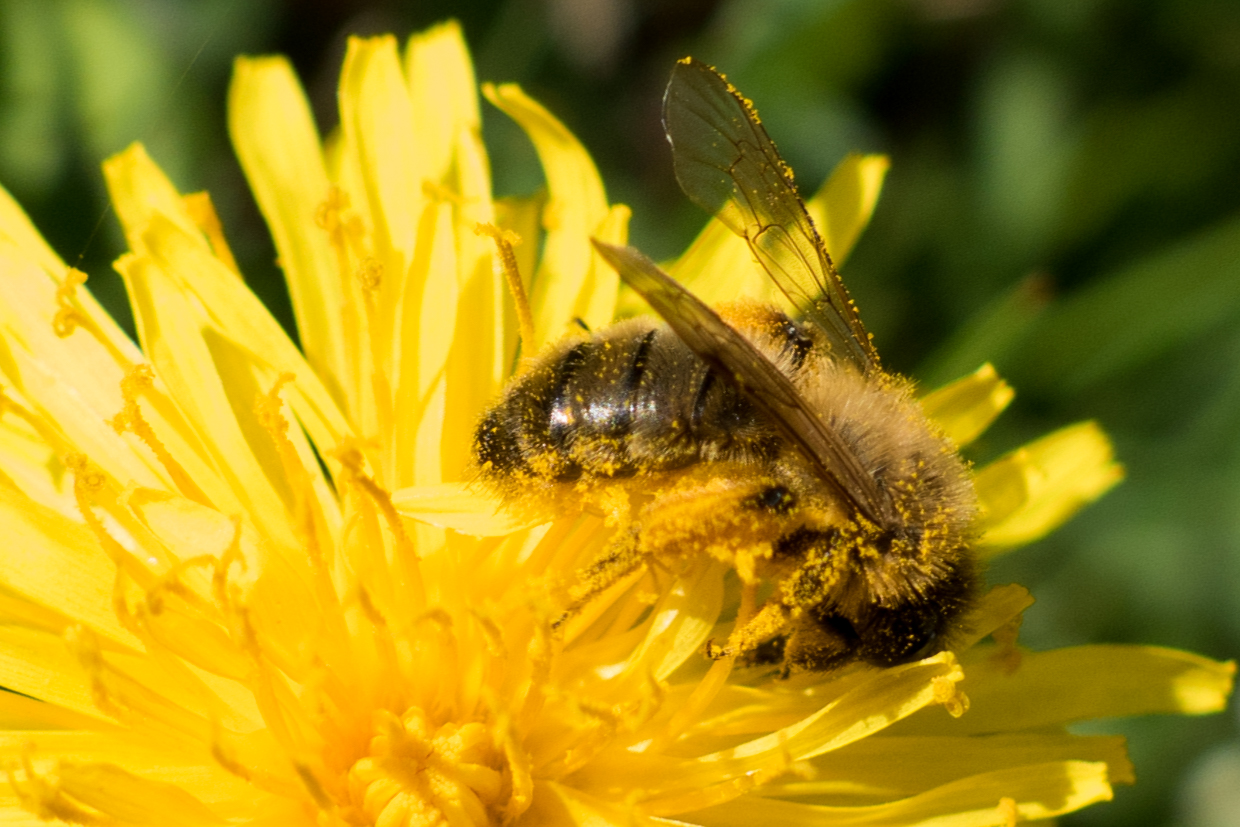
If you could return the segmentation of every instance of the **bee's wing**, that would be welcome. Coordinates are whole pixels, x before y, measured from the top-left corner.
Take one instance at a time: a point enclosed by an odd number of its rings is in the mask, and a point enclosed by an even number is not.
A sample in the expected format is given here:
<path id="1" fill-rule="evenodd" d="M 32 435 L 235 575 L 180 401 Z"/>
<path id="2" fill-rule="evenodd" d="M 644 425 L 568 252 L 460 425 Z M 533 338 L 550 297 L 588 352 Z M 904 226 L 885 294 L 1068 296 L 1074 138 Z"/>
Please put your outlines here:
<path id="1" fill-rule="evenodd" d="M 684 192 L 698 205 L 716 216 L 745 240 L 760 264 L 800 312 L 824 331 L 833 356 L 847 358 L 863 372 L 878 366 L 878 355 L 796 189 L 791 172 L 778 153 L 751 104 L 714 69 L 691 57 L 676 64 L 664 98 L 664 127 L 673 151 L 675 174 Z"/>
<path id="2" fill-rule="evenodd" d="M 688 347 L 709 365 L 736 381 L 746 395 L 816 469 L 821 478 L 831 483 L 866 516 L 878 523 L 882 518 L 881 495 L 874 481 L 848 447 L 808 405 L 791 381 L 741 334 L 725 322 L 708 306 L 661 270 L 649 259 L 634 248 L 610 245 L 594 239 L 593 243 L 603 257 L 615 268 L 626 283 L 644 297 Z"/>

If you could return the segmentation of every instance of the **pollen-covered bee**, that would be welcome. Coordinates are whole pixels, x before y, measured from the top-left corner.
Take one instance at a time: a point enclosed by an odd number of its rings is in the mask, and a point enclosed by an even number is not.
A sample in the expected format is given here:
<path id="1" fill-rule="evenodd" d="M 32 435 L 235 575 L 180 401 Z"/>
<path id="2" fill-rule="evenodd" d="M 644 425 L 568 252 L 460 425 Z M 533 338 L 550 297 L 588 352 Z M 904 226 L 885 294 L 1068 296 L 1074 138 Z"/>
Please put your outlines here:
<path id="1" fill-rule="evenodd" d="M 976 587 L 975 561 L 970 545 L 976 500 L 967 468 L 954 447 L 926 418 L 905 379 L 883 371 L 868 335 L 781 158 L 750 104 L 716 70 L 689 58 L 676 65 L 664 100 L 664 123 L 679 183 L 689 197 L 745 239 L 757 263 L 791 301 L 799 320 L 772 306 L 742 303 L 713 311 L 635 249 L 594 242 L 600 253 L 664 320 L 635 319 L 560 342 L 535 359 L 479 422 L 473 448 L 481 479 L 512 502 L 535 493 L 593 498 L 623 515 L 609 549 L 583 573 L 570 613 L 625 575 L 645 565 L 703 552 L 730 561 L 749 588 L 768 583 L 768 598 L 738 621 L 726 644 L 710 652 L 821 672 L 855 660 L 888 666 L 932 654 L 948 641 Z"/>

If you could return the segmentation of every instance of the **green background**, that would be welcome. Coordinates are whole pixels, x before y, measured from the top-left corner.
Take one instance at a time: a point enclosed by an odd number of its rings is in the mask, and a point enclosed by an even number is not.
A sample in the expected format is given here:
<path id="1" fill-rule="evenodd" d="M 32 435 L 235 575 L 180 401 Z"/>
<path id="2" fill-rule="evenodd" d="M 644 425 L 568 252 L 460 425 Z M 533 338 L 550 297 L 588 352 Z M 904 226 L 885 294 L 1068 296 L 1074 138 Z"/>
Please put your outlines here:
<path id="1" fill-rule="evenodd" d="M 851 0 L 490 0 L 420 3 L 103 0 L 0 0 L 0 177 L 63 256 L 90 272 L 92 288 L 126 321 L 130 318 L 109 264 L 121 251 L 119 228 L 106 207 L 98 164 L 107 155 L 140 138 L 183 190 L 210 189 L 247 279 L 287 324 L 290 316 L 271 245 L 227 143 L 222 107 L 234 54 L 283 51 L 297 64 L 325 132 L 334 125 L 334 85 L 347 33 L 411 32 L 451 15 L 463 22 L 482 80 L 517 81 L 565 121 L 596 156 L 611 198 L 633 206 L 632 240 L 659 259 L 680 251 L 705 219 L 676 190 L 658 118 L 662 88 L 674 59 L 690 53 L 720 66 L 755 103 L 802 185 L 814 188 L 850 150 L 886 152 L 894 163 L 874 220 L 843 272 L 888 365 L 933 385 L 992 361 L 1018 390 L 1017 401 L 970 455 L 982 461 L 1052 428 L 1094 417 L 1112 434 L 1129 480 L 1050 538 L 993 565 L 991 580 L 1030 585 L 1039 601 L 1027 614 L 1021 640 L 1034 649 L 1093 641 L 1155 643 L 1229 659 L 1240 653 L 1240 8 L 1234 0 Z M 1129 734 L 1140 783 L 1117 791 L 1116 801 L 1064 819 L 1065 824 L 1240 825 L 1240 737 L 1233 708 L 1221 716 L 1108 721 L 1100 728 Z M 533 151 L 518 130 L 489 108 L 484 123 L 499 195 L 531 192 L 542 183 Z"/>

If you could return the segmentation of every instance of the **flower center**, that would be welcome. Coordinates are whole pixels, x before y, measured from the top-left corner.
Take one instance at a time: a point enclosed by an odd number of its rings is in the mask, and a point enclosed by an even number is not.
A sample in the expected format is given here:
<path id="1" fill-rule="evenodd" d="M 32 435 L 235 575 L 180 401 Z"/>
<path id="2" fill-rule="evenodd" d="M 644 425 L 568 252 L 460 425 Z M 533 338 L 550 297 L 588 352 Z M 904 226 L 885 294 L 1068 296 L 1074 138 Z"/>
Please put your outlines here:
<path id="1" fill-rule="evenodd" d="M 357 761 L 348 772 L 349 789 L 353 804 L 364 813 L 368 823 L 406 827 L 435 827 L 439 825 L 489 825 L 497 822 L 498 809 L 504 799 L 505 781 L 499 767 L 503 765 L 488 728 L 479 722 L 433 724 L 421 708 L 413 707 L 398 718 L 388 713 L 377 721 L 377 734 L 371 738 L 369 755 Z"/>

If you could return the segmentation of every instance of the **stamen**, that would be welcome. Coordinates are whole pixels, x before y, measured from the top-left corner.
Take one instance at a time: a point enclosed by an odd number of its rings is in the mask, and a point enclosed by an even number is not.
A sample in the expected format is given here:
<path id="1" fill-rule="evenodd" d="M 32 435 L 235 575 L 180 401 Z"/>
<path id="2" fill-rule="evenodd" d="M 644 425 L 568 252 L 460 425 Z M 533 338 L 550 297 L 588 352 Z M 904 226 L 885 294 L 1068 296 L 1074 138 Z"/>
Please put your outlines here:
<path id="1" fill-rule="evenodd" d="M 65 338 L 72 334 L 78 327 L 82 327 L 102 346 L 118 365 L 128 370 L 130 360 L 101 330 L 93 319 L 77 305 L 76 288 L 87 281 L 87 274 L 73 267 L 67 267 L 63 279 L 57 289 L 55 297 L 58 309 L 52 320 L 53 331 L 59 338 Z"/>
<path id="2" fill-rule="evenodd" d="M 393 395 L 389 371 L 391 359 L 386 350 L 389 344 L 391 308 L 380 304 L 378 294 L 383 282 L 384 264 L 369 244 L 370 234 L 361 216 L 349 210 L 349 195 L 337 185 L 330 185 L 326 199 L 316 211 L 316 223 L 328 233 L 329 243 L 335 253 L 343 303 L 340 312 L 345 344 L 355 352 L 349 353 L 348 363 L 358 367 L 348 378 L 356 398 L 364 400 L 361 407 L 372 406 L 376 433 L 387 435 L 393 434 Z M 379 473 L 386 469 L 379 464 Z"/>
<path id="3" fill-rule="evenodd" d="M 209 744 L 211 756 L 224 770 L 261 789 L 284 798 L 293 798 L 300 794 L 301 788 L 289 781 L 286 774 L 273 772 L 265 767 L 262 759 L 251 759 L 249 763 L 239 754 L 235 746 L 229 742 L 229 732 L 221 727 L 218 722 L 212 721 L 212 736 Z M 246 739 L 244 735 L 236 737 L 242 753 L 246 751 Z"/>
<path id="4" fill-rule="evenodd" d="M 371 293 L 376 292 L 382 283 L 383 267 L 381 262 L 373 257 L 367 256 L 356 269 L 355 276 L 364 291 Z"/>
<path id="5" fill-rule="evenodd" d="M 204 743 L 209 740 L 212 724 L 207 717 L 162 694 L 156 686 L 125 670 L 123 660 L 118 664 L 110 663 L 97 636 L 81 624 L 66 628 L 63 638 L 85 672 L 89 683 L 92 700 L 98 709 L 127 725 L 136 726 L 190 743 Z"/>
<path id="6" fill-rule="evenodd" d="M 335 185 L 331 185 L 325 199 L 316 210 L 315 219 L 316 225 L 333 235 L 341 231 L 341 217 L 349 205 L 348 195 L 343 189 Z"/>
<path id="7" fill-rule="evenodd" d="M 518 717 L 514 722 L 515 726 L 522 727 L 531 725 L 544 706 L 547 696 L 552 664 L 552 640 L 549 625 L 541 623 L 534 627 L 534 632 L 527 646 L 525 655 L 529 668 L 525 702 L 520 708 Z"/>
<path id="8" fill-rule="evenodd" d="M 114 578 L 112 596 L 112 609 L 122 627 L 137 637 L 142 637 L 142 630 L 130 606 L 127 596 L 129 581 L 122 566 L 117 566 Z"/>
<path id="9" fill-rule="evenodd" d="M 240 277 L 239 268 L 224 235 L 223 228 L 208 191 L 183 195 L 182 201 L 191 219 L 207 239 L 216 258 Z"/>
<path id="10" fill-rule="evenodd" d="M 207 507 L 213 507 L 211 501 L 193 479 L 170 453 L 143 416 L 138 401 L 140 395 L 154 384 L 154 372 L 149 364 L 135 364 L 130 367 L 120 384 L 123 401 L 122 410 L 107 422 L 119 436 L 127 431 L 136 435 L 152 451 L 168 473 L 178 491 L 188 499 Z"/>
<path id="11" fill-rule="evenodd" d="M 57 779 L 59 764 L 55 764 L 51 773 L 43 775 L 35 771 L 32 758 L 33 744 L 27 744 L 21 751 L 21 766 L 25 779 L 20 781 L 16 777 L 15 767 L 10 766 L 6 768 L 9 783 L 22 807 L 43 821 L 58 820 L 73 824 L 92 825 L 101 822 L 96 814 L 82 808 L 68 799 L 60 788 Z"/>
<path id="12" fill-rule="evenodd" d="M 414 545 L 406 532 L 402 521 L 392 502 L 390 493 L 377 484 L 371 477 L 365 474 L 361 466 L 362 458 L 360 453 L 355 447 L 345 446 L 335 452 L 350 480 L 361 490 L 378 509 L 396 543 L 397 561 L 407 561 L 412 586 L 415 590 L 415 598 L 421 606 L 425 604 L 425 591 L 418 562 L 420 558 Z"/>
<path id="13" fill-rule="evenodd" d="M 9 414 L 13 414 L 28 425 L 43 441 L 46 445 L 59 453 L 67 453 L 67 445 L 58 431 L 53 427 L 49 426 L 45 420 L 12 398 L 0 386 L 0 417 Z"/>
<path id="14" fill-rule="evenodd" d="M 152 587 L 147 590 L 145 600 L 147 609 L 152 615 L 159 616 L 164 610 L 164 602 L 168 595 L 176 596 L 186 601 L 192 607 L 210 612 L 213 606 L 184 582 L 181 577 L 183 573 L 194 567 L 214 568 L 218 558 L 205 554 L 176 562 L 172 567 L 158 577 Z"/>
<path id="15" fill-rule="evenodd" d="M 366 589 L 359 585 L 356 591 L 358 602 L 363 614 L 370 623 L 373 631 L 372 640 L 382 661 L 386 673 L 394 676 L 401 674 L 400 665 L 400 658 L 397 651 L 397 647 L 387 620 L 375 605 Z"/>
<path id="16" fill-rule="evenodd" d="M 664 729 L 653 738 L 649 750 L 663 751 L 691 726 L 724 687 L 735 663 L 736 647 L 728 646 L 731 650 L 727 655 L 716 659 L 681 707 L 672 715 Z M 744 630 L 757 615 L 756 601 L 758 583 L 747 583 L 742 586 L 740 604 L 734 630 Z"/>
<path id="17" fill-rule="evenodd" d="M 527 348 L 535 341 L 534 336 L 535 331 L 532 313 L 513 247 L 521 242 L 520 235 L 510 230 L 504 230 L 492 224 L 479 222 L 475 227 L 475 233 L 488 235 L 495 243 L 499 256 L 499 263 L 505 277 L 509 291 L 514 300 L 521 341 Z M 523 362 L 533 354 L 524 353 Z"/>
<path id="18" fill-rule="evenodd" d="M 386 352 L 388 337 L 381 332 L 389 329 L 387 321 L 388 309 L 381 306 L 379 292 L 383 277 L 383 265 L 380 260 L 358 249 L 356 253 L 359 263 L 354 270 L 353 276 L 361 290 L 367 335 L 363 336 L 370 349 L 370 364 L 369 377 L 377 429 L 379 433 L 390 434 L 394 431 L 393 393 L 388 371 L 390 359 Z"/>
<path id="19" fill-rule="evenodd" d="M 1019 818 L 1019 813 L 1016 801 L 1009 797 L 1004 797 L 1000 799 L 998 807 L 998 813 L 1003 822 L 1003 827 L 1015 827 Z"/>
<path id="20" fill-rule="evenodd" d="M 668 798 L 660 799 L 644 803 L 643 810 L 646 814 L 653 816 L 672 816 L 676 814 L 726 803 L 770 781 L 780 773 L 763 769 L 736 777 L 720 783 L 708 786 Z"/>
<path id="21" fill-rule="evenodd" d="M 507 647 L 503 644 L 503 632 L 494 620 L 481 614 L 477 609 L 471 608 L 468 611 L 478 624 L 480 630 L 489 655 L 500 660 L 506 660 L 508 656 Z"/>
<path id="22" fill-rule="evenodd" d="M 72 334 L 78 327 L 82 327 L 97 341 L 119 366 L 127 370 L 131 364 L 131 360 L 99 327 L 93 319 L 77 305 L 76 288 L 86 282 L 87 274 L 73 267 L 67 267 L 62 281 L 57 289 L 55 297 L 58 309 L 52 320 L 53 331 L 58 337 L 65 338 Z M 122 267 L 124 260 L 132 254 L 125 254 L 115 266 Z"/>
<path id="23" fill-rule="evenodd" d="M 429 200 L 449 203 L 459 207 L 467 205 L 471 201 L 452 188 L 430 180 L 424 180 L 422 186 L 423 195 Z"/>
<path id="24" fill-rule="evenodd" d="M 935 702 L 943 705 L 952 717 L 959 718 L 968 710 L 970 703 L 966 694 L 960 690 L 957 682 L 948 676 L 938 676 L 933 679 L 932 683 Z"/>
<path id="25" fill-rule="evenodd" d="M 799 780 L 812 780 L 817 777 L 817 771 L 809 761 L 795 759 L 786 744 L 786 735 L 781 733 L 779 745 L 768 766 L 717 784 L 711 785 L 667 799 L 657 799 L 646 804 L 643 809 L 650 815 L 669 815 L 725 803 L 756 788 L 770 783 L 781 776 L 788 775 Z"/>
<path id="26" fill-rule="evenodd" d="M 212 756 L 219 765 L 227 771 L 247 782 L 252 780 L 252 775 L 247 767 L 230 752 L 223 742 L 221 729 L 217 725 L 212 728 L 216 731 L 210 743 L 210 751 Z"/>
<path id="27" fill-rule="evenodd" d="M 460 675 L 464 673 L 461 662 L 461 647 L 451 615 L 441 607 L 436 606 L 414 619 L 413 624 L 415 638 L 429 646 L 433 642 L 437 647 L 430 659 L 443 674 Z M 459 715 L 459 687 L 440 685 L 433 687 L 435 702 L 428 704 L 450 719 Z M 426 625 L 433 626 L 437 634 L 433 636 L 423 632 L 418 628 Z"/>
<path id="28" fill-rule="evenodd" d="M 1018 636 L 1023 620 L 1023 612 L 992 632 L 991 636 L 997 646 L 997 651 L 991 656 L 991 660 L 1001 667 L 1005 674 L 1010 675 L 1016 672 L 1020 667 L 1023 661 L 1023 654 L 1018 645 Z"/>
<path id="29" fill-rule="evenodd" d="M 283 412 L 284 401 L 280 394 L 284 386 L 295 381 L 295 374 L 285 372 L 280 374 L 270 391 L 258 397 L 254 410 L 258 422 L 267 432 L 276 448 L 283 469 L 294 495 L 293 513 L 294 517 L 293 526 L 311 558 L 319 561 L 324 544 L 323 540 L 328 534 L 321 506 L 313 490 L 313 481 L 288 434 L 290 424 Z"/>
<path id="30" fill-rule="evenodd" d="M 58 308 L 52 323 L 54 333 L 60 338 L 66 338 L 74 332 L 79 325 L 90 326 L 90 319 L 75 306 L 76 288 L 87 281 L 87 274 L 76 268 L 68 267 L 63 280 L 56 290 L 55 298 Z"/>
<path id="31" fill-rule="evenodd" d="M 85 454 L 74 452 L 65 456 L 63 460 L 66 467 L 76 475 L 75 484 L 75 489 L 81 489 L 82 493 L 102 491 L 107 482 L 107 477 L 98 467 L 91 464 Z"/>
<path id="32" fill-rule="evenodd" d="M 218 606 L 223 610 L 229 609 L 233 604 L 235 596 L 228 591 L 229 577 L 228 572 L 233 564 L 237 562 L 243 571 L 246 569 L 246 562 L 241 552 L 241 518 L 235 515 L 230 518 L 233 525 L 233 534 L 228 547 L 215 561 L 212 577 L 212 591 Z"/>
<path id="33" fill-rule="evenodd" d="M 237 623 L 237 643 L 249 657 L 255 668 L 248 684 L 261 715 L 273 738 L 298 762 L 296 757 L 311 754 L 310 744 L 316 742 L 320 736 L 313 724 L 306 719 L 279 672 L 261 646 L 258 631 L 254 628 L 247 606 L 237 606 L 234 613 Z"/>
<path id="34" fill-rule="evenodd" d="M 329 812 L 334 812 L 335 808 L 322 784 L 309 766 L 303 762 L 294 762 L 294 769 L 304 786 L 320 809 Z"/>
<path id="35" fill-rule="evenodd" d="M 85 454 L 71 452 L 62 458 L 64 465 L 74 476 L 73 492 L 76 505 L 87 526 L 96 536 L 102 548 L 117 567 L 121 568 L 143 588 L 148 587 L 153 581 L 153 573 L 109 533 L 92 508 L 92 499 L 107 492 L 108 478 L 98 467 L 91 464 Z"/>
<path id="36" fill-rule="evenodd" d="M 325 199 L 316 210 L 315 223 L 327 233 L 329 245 L 336 256 L 336 266 L 343 304 L 340 310 L 344 341 L 350 349 L 355 348 L 363 339 L 361 312 L 357 309 L 356 294 L 350 282 L 353 272 L 350 262 L 350 237 L 358 234 L 358 218 L 349 214 L 349 196 L 340 186 L 332 184 L 328 189 Z M 364 360 L 360 352 L 349 353 L 347 364 L 360 366 Z M 351 385 L 363 381 L 359 371 L 354 371 L 347 377 L 341 377 Z"/>
<path id="37" fill-rule="evenodd" d="M 350 200 L 347 192 L 337 184 L 329 185 L 327 196 L 316 212 L 315 221 L 317 225 L 328 232 L 330 242 L 337 252 L 339 271 L 342 277 L 349 273 L 348 256 L 351 252 L 360 259 L 366 257 L 363 248 L 366 232 L 360 216 L 350 211 Z"/>
<path id="38" fill-rule="evenodd" d="M 533 798 L 533 782 L 528 752 L 521 747 L 519 739 L 507 717 L 501 717 L 492 728 L 496 741 L 496 746 L 502 751 L 504 761 L 509 770 L 511 791 L 503 812 L 503 823 L 508 825 L 529 808 Z"/>

